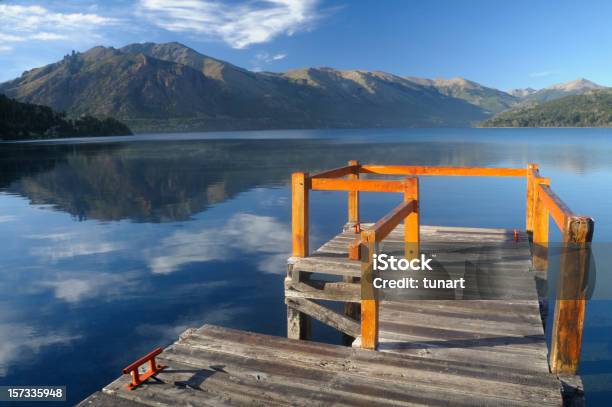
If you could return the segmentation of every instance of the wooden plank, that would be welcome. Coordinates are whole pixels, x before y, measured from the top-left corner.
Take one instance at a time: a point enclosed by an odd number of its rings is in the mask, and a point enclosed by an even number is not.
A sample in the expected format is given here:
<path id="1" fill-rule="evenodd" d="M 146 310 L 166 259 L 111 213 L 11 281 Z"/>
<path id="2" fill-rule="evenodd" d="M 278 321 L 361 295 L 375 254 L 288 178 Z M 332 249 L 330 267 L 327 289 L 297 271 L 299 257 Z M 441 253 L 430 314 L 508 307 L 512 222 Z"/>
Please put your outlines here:
<path id="1" fill-rule="evenodd" d="M 570 216 L 565 228 L 563 253 L 561 259 L 561 270 L 559 275 L 553 323 L 552 337 L 550 357 L 551 371 L 555 373 L 575 374 L 578 368 L 581 349 L 586 302 L 585 295 L 586 284 L 588 280 L 590 257 L 590 244 L 592 240 L 594 229 L 594 219 L 582 216 Z"/>
<path id="2" fill-rule="evenodd" d="M 306 257 L 309 253 L 309 211 L 308 174 L 304 173 L 294 173 L 292 176 L 292 242 L 293 256 L 298 257 Z M 263 239 L 266 237 L 260 237 Z"/>
<path id="3" fill-rule="evenodd" d="M 285 300 L 286 304 L 292 308 L 308 315 L 336 329 L 337 330 L 353 337 L 359 336 L 360 332 L 360 324 L 353 319 L 349 318 L 321 305 L 307 299 L 295 298 L 286 298 Z"/>
<path id="4" fill-rule="evenodd" d="M 561 231 L 564 231 L 566 224 L 568 218 L 574 215 L 570 208 L 553 192 L 549 185 L 543 184 L 538 184 L 538 197 L 539 197 Z"/>
<path id="5" fill-rule="evenodd" d="M 248 380 L 250 376 L 257 376 L 261 378 L 262 393 L 269 388 L 275 390 L 264 393 L 271 398 L 281 393 L 285 395 L 286 405 L 307 406 L 416 406 L 428 405 L 433 406 L 451 405 L 472 406 L 474 395 L 462 391 L 463 386 L 435 386 L 422 382 L 417 384 L 406 380 L 400 385 L 396 382 L 391 382 L 384 377 L 374 382 L 369 377 L 355 374 L 346 369 L 339 368 L 342 364 L 347 365 L 347 360 L 336 363 L 307 365 L 298 360 L 288 361 L 283 358 L 265 359 L 259 356 L 265 351 L 247 354 L 222 353 L 210 350 L 206 343 L 200 346 L 190 343 L 177 345 L 168 350 L 166 357 L 172 362 L 180 362 L 189 365 L 200 366 L 204 364 L 222 365 L 224 370 L 232 380 Z M 478 395 L 482 405 L 495 406 L 504 406 L 555 405 L 549 402 L 547 394 L 531 392 L 529 400 L 514 401 L 497 395 Z M 499 391 L 499 386 L 492 387 L 488 392 Z M 306 399 L 305 394 L 310 393 L 310 397 Z M 514 394 L 518 389 L 513 385 Z"/>
<path id="6" fill-rule="evenodd" d="M 79 403 L 76 407 L 143 407 L 148 405 L 131 400 L 123 399 L 123 398 L 114 396 L 98 391 Z"/>
<path id="7" fill-rule="evenodd" d="M 519 177 L 526 176 L 527 171 L 523 168 L 496 168 L 474 167 L 414 166 L 384 165 L 361 165 L 361 173 L 393 175 L 416 175 L 439 176 L 496 176 Z"/>
<path id="8" fill-rule="evenodd" d="M 285 278 L 285 296 L 289 298 L 305 298 L 321 300 L 327 300 L 347 302 L 360 302 L 360 285 L 341 282 L 331 282 L 311 280 L 308 283 L 302 282 L 297 283 Z"/>
<path id="9" fill-rule="evenodd" d="M 315 178 L 311 180 L 311 189 L 316 190 L 349 191 L 376 192 L 403 192 L 403 185 L 401 181 L 391 180 L 363 180 L 359 179 L 355 180 L 333 179 L 317 179 Z"/>
<path id="10" fill-rule="evenodd" d="M 301 368 L 322 368 L 327 372 L 338 372 L 352 381 L 354 377 L 362 377 L 374 382 L 393 382 L 396 387 L 404 387 L 409 381 L 420 386 L 427 385 L 437 388 L 450 388 L 451 392 L 474 394 L 494 394 L 501 397 L 508 396 L 517 400 L 527 400 L 535 397 L 539 400 L 548 397 L 553 398 L 559 394 L 558 382 L 552 377 L 531 372 L 513 369 L 502 371 L 478 365 L 472 365 L 468 362 L 463 365 L 453 365 L 445 362 L 389 353 L 372 352 L 330 345 L 303 342 L 291 343 L 276 338 L 258 334 L 243 332 L 228 334 L 226 328 L 215 327 L 201 330 L 181 343 L 191 348 L 217 352 L 240 356 L 252 356 L 264 361 L 271 361 Z M 411 377 L 408 382 L 405 377 Z M 256 352 L 251 351 L 256 348 Z"/>
<path id="11" fill-rule="evenodd" d="M 207 327 L 197 331 L 182 343 L 216 351 L 246 356 L 254 346 L 259 350 L 255 356 L 259 358 L 286 360 L 289 364 L 317 366 L 324 359 L 330 367 L 334 366 L 345 371 L 347 364 L 342 361 L 351 360 L 349 367 L 350 372 L 360 375 L 383 378 L 401 383 L 406 375 L 415 376 L 414 370 L 418 370 L 423 380 L 428 380 L 433 383 L 438 382 L 442 385 L 465 379 L 469 379 L 542 387 L 552 390 L 558 390 L 558 382 L 553 376 L 519 365 L 501 371 L 497 366 L 490 366 L 477 363 L 468 359 L 460 364 L 434 358 L 426 358 L 387 352 L 382 353 L 353 348 L 302 341 L 288 341 L 283 338 L 271 337 L 250 332 L 240 331 L 229 335 L 225 333 L 228 328 L 216 327 Z"/>
<path id="12" fill-rule="evenodd" d="M 293 265 L 293 269 L 302 272 L 307 272 L 327 274 L 356 277 L 360 277 L 360 262 L 352 260 L 344 260 L 344 256 L 338 257 L 327 257 L 323 256 L 319 253 L 316 252 L 310 257 L 300 259 Z"/>

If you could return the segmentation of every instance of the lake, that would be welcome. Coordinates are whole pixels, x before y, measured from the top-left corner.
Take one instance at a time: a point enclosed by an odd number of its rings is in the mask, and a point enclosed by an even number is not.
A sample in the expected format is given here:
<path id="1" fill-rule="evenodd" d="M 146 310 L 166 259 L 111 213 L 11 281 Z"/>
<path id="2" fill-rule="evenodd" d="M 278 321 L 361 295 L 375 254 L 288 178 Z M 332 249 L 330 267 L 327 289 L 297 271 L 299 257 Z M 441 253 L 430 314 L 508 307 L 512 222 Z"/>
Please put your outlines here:
<path id="1" fill-rule="evenodd" d="M 125 365 L 155 347 L 169 345 L 184 329 L 208 323 L 285 336 L 286 311 L 283 300 L 283 282 L 290 245 L 290 173 L 296 171 L 315 171 L 343 165 L 352 158 L 364 163 L 469 166 L 525 166 L 529 162 L 539 163 L 543 175 L 551 177 L 553 189 L 575 212 L 595 217 L 595 241 L 603 253 L 612 239 L 612 129 L 392 129 L 386 130 L 327 130 L 265 131 L 164 135 L 0 144 L 0 385 L 65 385 L 72 405 L 117 377 Z M 524 228 L 525 188 L 523 179 L 438 177 L 421 179 L 421 223 L 431 225 Z M 587 308 L 581 368 L 589 405 L 606 405 L 612 396 L 612 275 L 606 262 L 597 258 L 597 288 Z M 316 247 L 339 231 L 346 218 L 346 194 L 334 192 L 314 192 L 311 199 L 311 247 Z M 362 220 L 376 220 L 398 203 L 397 194 L 362 194 Z M 339 344 L 340 334 L 317 324 L 315 339 Z M 551 223 L 551 240 L 561 238 Z"/>

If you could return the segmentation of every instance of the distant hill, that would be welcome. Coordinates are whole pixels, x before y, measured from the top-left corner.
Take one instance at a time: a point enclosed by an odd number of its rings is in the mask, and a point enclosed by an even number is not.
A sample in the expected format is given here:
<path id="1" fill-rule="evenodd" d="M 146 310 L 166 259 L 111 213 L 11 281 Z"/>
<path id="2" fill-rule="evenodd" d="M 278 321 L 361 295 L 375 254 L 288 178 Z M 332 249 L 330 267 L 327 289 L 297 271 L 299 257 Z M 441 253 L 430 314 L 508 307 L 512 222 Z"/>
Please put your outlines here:
<path id="1" fill-rule="evenodd" d="M 84 114 L 115 117 L 138 131 L 174 131 L 232 129 L 314 128 L 470 126 L 488 117 L 506 102 L 494 102 L 467 91 L 459 97 L 452 96 L 461 92 L 453 87 L 441 87 L 378 71 L 340 70 L 322 67 L 293 70 L 285 73 L 253 72 L 199 53 L 179 43 L 155 44 L 131 44 L 120 49 L 96 47 L 82 53 L 72 53 L 59 62 L 25 72 L 21 77 L 0 85 L 0 91 L 20 101 L 46 105 L 75 117 Z M 512 97 L 503 93 L 505 99 Z"/>
<path id="2" fill-rule="evenodd" d="M 543 103 L 529 105 L 503 112 L 492 118 L 481 123 L 481 127 L 612 127 L 612 89 L 594 89 L 579 94 L 567 96 Z"/>
<path id="3" fill-rule="evenodd" d="M 481 107 L 491 114 L 498 113 L 511 107 L 517 103 L 519 99 L 511 94 L 492 88 L 486 87 L 475 82 L 467 80 L 463 78 L 454 78 L 449 80 L 443 79 L 436 79 L 429 82 L 438 89 L 442 93 L 446 95 L 465 100 L 470 103 Z"/>
<path id="4" fill-rule="evenodd" d="M 605 87 L 583 78 L 580 78 L 569 82 L 557 84 L 530 93 L 522 98 L 522 103 L 540 103 L 549 101 L 572 95 L 579 94 L 596 89 L 605 89 Z"/>
<path id="5" fill-rule="evenodd" d="M 67 119 L 64 113 L 58 113 L 46 106 L 18 102 L 0 94 L 0 140 L 23 140 L 57 138 L 67 137 L 94 136 L 128 135 L 132 134 L 129 128 L 122 123 L 112 118 L 98 119 L 91 116 L 84 116 L 74 119 Z"/>

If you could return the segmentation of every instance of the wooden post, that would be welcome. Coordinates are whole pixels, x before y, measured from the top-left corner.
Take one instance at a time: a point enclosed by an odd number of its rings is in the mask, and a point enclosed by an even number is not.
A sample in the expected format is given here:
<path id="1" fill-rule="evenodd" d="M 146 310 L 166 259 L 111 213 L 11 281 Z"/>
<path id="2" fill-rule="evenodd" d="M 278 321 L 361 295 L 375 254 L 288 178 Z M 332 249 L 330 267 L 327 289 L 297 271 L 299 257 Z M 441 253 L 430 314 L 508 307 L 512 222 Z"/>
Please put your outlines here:
<path id="1" fill-rule="evenodd" d="M 348 191 L 348 221 L 349 227 L 355 228 L 356 234 L 358 230 L 356 227 L 360 222 L 359 211 L 359 191 Z M 360 310 L 360 305 L 357 303 L 346 302 L 344 305 L 344 314 L 349 317 L 356 320 L 359 318 Z M 345 276 L 342 281 L 349 283 L 356 283 L 358 278 Z M 348 179 L 359 179 L 359 167 L 352 174 L 348 175 Z M 344 334 L 343 337 L 344 338 L 343 342 L 347 344 L 352 343 L 354 339 L 348 335 Z M 348 161 L 348 165 L 353 166 L 359 166 L 359 162 L 355 160 Z"/>
<path id="2" fill-rule="evenodd" d="M 352 226 L 357 224 L 360 222 L 359 213 L 359 191 L 348 191 L 348 223 Z M 357 168 L 352 174 L 348 175 L 348 179 L 359 179 L 359 169 Z M 348 165 L 353 166 L 357 166 L 359 165 L 358 161 L 354 160 L 348 161 Z"/>
<path id="3" fill-rule="evenodd" d="M 292 255 L 295 257 L 307 257 L 309 253 L 309 181 L 307 173 L 292 173 Z M 310 319 L 307 315 L 287 305 L 287 337 L 293 339 L 307 339 L 310 335 L 310 328 L 311 324 Z M 294 265 L 290 264 L 288 270 L 288 277 L 296 282 L 300 282 L 307 278 L 303 273 L 292 269 Z"/>
<path id="4" fill-rule="evenodd" d="M 410 259 L 417 258 L 420 254 L 420 231 L 419 208 L 419 181 L 418 177 L 407 177 L 404 181 L 404 203 L 414 199 L 416 203 L 415 211 L 409 215 L 404 220 L 405 259 Z"/>
<path id="5" fill-rule="evenodd" d="M 526 230 L 529 234 L 533 232 L 533 221 L 534 217 L 535 197 L 534 191 L 535 185 L 534 180 L 533 171 L 537 171 L 540 167 L 536 164 L 531 163 L 528 164 L 526 181 L 527 185 L 526 208 Z"/>
<path id="6" fill-rule="evenodd" d="M 567 221 L 564 233 L 564 244 L 562 249 L 561 266 L 558 282 L 553 325 L 550 358 L 551 373 L 575 374 L 578 368 L 581 348 L 586 301 L 584 297 L 588 276 L 590 257 L 590 249 L 594 228 L 594 223 L 592 219 L 584 216 L 569 216 Z"/>
<path id="7" fill-rule="evenodd" d="M 373 285 L 374 273 L 372 255 L 377 252 L 377 246 L 375 238 L 375 233 L 372 231 L 362 231 L 362 238 L 365 243 L 362 247 L 361 264 L 361 347 L 367 349 L 376 349 L 378 345 L 378 336 L 379 310 L 378 295 Z"/>
<path id="8" fill-rule="evenodd" d="M 300 339 L 305 340 L 309 339 L 310 335 L 311 327 L 311 322 L 310 317 L 303 313 L 295 309 L 290 306 L 287 306 L 287 338 L 292 339 Z"/>
<path id="9" fill-rule="evenodd" d="M 294 257 L 307 257 L 309 252 L 309 192 L 309 179 L 307 173 L 292 173 L 292 244 Z"/>
<path id="10" fill-rule="evenodd" d="M 532 263 L 535 270 L 546 270 L 548 265 L 548 247 L 549 225 L 549 213 L 543 202 L 540 198 L 541 189 L 538 186 L 539 184 L 550 185 L 550 180 L 547 178 L 536 178 L 534 181 L 534 189 L 535 201 L 533 221 Z"/>

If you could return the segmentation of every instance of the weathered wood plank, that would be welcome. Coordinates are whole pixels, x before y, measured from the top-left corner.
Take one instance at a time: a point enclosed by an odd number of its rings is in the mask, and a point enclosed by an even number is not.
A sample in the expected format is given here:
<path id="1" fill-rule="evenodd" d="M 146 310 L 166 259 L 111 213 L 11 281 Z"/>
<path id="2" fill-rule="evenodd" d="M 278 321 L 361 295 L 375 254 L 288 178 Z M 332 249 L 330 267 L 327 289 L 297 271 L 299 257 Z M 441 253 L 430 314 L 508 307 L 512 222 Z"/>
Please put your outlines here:
<path id="1" fill-rule="evenodd" d="M 396 386 L 404 386 L 406 376 L 411 378 L 410 382 L 417 385 L 445 388 L 450 387 L 450 392 L 487 394 L 502 397 L 506 395 L 522 400 L 533 398 L 539 400 L 551 397 L 558 393 L 558 383 L 551 378 L 540 378 L 528 373 L 524 376 L 515 376 L 508 382 L 505 375 L 503 380 L 497 381 L 500 371 L 490 375 L 481 368 L 460 367 L 465 371 L 459 373 L 453 367 L 434 361 L 429 362 L 416 358 L 405 359 L 395 355 L 354 349 L 352 353 L 336 354 L 335 349 L 317 349 L 313 352 L 303 352 L 300 347 L 298 353 L 291 347 L 282 347 L 280 343 L 274 339 L 270 344 L 266 336 L 249 333 L 239 333 L 237 337 L 227 335 L 227 331 L 221 331 L 215 327 L 214 331 L 206 329 L 185 340 L 182 345 L 189 348 L 191 357 L 207 357 L 208 352 L 221 352 L 225 354 L 246 357 L 251 354 L 262 361 L 283 363 L 296 368 L 320 369 L 360 377 L 375 377 L 381 380 L 394 382 Z M 258 348 L 258 352 L 249 352 L 254 348 Z M 541 387 L 549 389 L 542 392 Z M 176 345 L 173 349 L 181 348 Z M 306 375 L 302 380 L 307 380 Z"/>
<path id="2" fill-rule="evenodd" d="M 114 396 L 98 391 L 79 403 L 76 407 L 142 407 L 148 405 L 146 404 L 140 403 L 133 400 L 130 400 L 119 397 Z"/>
<path id="3" fill-rule="evenodd" d="M 289 298 L 306 298 L 322 300 L 327 300 L 347 302 L 359 302 L 361 298 L 360 291 L 360 284 L 340 282 L 332 282 L 315 280 L 311 280 L 307 282 L 294 282 L 289 279 L 285 279 L 285 296 Z"/>
<path id="4" fill-rule="evenodd" d="M 288 306 L 292 308 L 308 315 L 324 323 L 333 327 L 337 330 L 353 337 L 359 336 L 360 332 L 360 324 L 356 321 L 327 308 L 310 300 L 299 298 L 286 298 L 285 301 Z"/>

